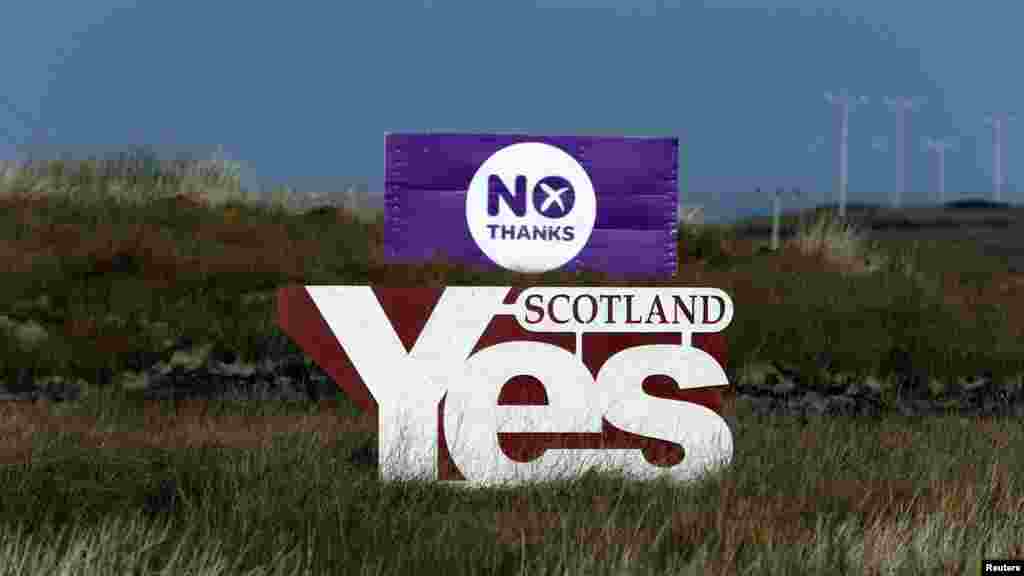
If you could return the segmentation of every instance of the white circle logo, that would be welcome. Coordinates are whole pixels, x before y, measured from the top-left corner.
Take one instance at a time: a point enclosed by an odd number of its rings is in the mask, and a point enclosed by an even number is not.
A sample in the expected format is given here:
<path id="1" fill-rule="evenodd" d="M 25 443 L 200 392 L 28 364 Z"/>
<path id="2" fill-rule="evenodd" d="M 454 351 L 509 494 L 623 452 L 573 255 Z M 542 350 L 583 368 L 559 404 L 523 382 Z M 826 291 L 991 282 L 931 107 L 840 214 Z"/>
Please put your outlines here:
<path id="1" fill-rule="evenodd" d="M 589 239 L 596 219 L 596 197 L 592 182 L 583 167 L 568 153 L 552 145 L 534 142 L 514 144 L 498 150 L 479 166 L 470 183 L 466 200 L 466 221 L 473 239 L 487 257 L 503 268 L 522 272 L 541 273 L 562 267 L 577 256 Z"/>

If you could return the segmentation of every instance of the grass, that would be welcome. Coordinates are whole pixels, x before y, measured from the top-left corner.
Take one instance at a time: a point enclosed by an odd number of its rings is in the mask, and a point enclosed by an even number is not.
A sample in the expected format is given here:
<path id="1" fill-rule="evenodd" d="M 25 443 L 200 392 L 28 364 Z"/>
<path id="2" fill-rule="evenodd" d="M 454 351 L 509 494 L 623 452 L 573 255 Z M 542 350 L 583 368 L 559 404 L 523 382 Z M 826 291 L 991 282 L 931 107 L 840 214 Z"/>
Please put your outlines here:
<path id="1" fill-rule="evenodd" d="M 49 338 L 28 350 L 10 336 L 0 342 L 0 377 L 12 383 L 22 373 L 81 378 L 91 393 L 77 404 L 0 404 L 0 574 L 709 574 L 822 573 L 878 574 L 965 573 L 983 557 L 1024 557 L 1024 494 L 1017 471 L 1024 469 L 1024 430 L 1016 420 L 958 418 L 812 419 L 755 416 L 745 402 L 733 399 L 726 407 L 736 420 L 734 464 L 714 476 L 684 488 L 593 474 L 575 481 L 497 491 L 466 491 L 416 482 L 381 484 L 374 468 L 349 463 L 350 451 L 375 437 L 376 422 L 342 399 L 301 406 L 215 402 L 145 402 L 128 396 L 111 382 L 139 355 L 176 336 L 225 342 L 250 362 L 260 357 L 262 338 L 275 332 L 272 301 L 253 298 L 284 284 L 618 284 L 598 274 L 551 273 L 536 277 L 467 268 L 438 259 L 418 266 L 391 266 L 381 259 L 382 216 L 330 210 L 304 214 L 254 205 L 233 182 L 231 171 L 129 159 L 44 165 L 7 180 L 0 213 L 0 314 L 43 327 Z M 908 245 L 873 242 L 857 230 L 822 213 L 772 254 L 725 226 L 686 227 L 680 237 L 678 278 L 630 284 L 712 286 L 728 291 L 738 310 L 728 333 L 730 370 L 764 359 L 785 361 L 812 376 L 821 370 L 820 353 L 828 351 L 838 370 L 887 376 L 889 352 L 900 347 L 929 372 L 947 380 L 991 370 L 996 378 L 1024 372 L 1024 310 L 1017 295 L 1024 283 L 968 244 L 920 242 Z M 235 196 L 207 199 L 205 188 Z"/>

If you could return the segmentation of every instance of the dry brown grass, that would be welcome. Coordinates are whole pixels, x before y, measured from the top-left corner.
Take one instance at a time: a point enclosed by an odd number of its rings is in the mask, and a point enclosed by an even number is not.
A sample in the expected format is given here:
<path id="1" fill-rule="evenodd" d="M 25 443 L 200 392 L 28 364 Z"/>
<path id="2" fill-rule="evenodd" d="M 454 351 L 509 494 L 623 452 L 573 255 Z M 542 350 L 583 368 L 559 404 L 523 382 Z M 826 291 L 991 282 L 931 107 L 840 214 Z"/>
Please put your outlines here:
<path id="1" fill-rule="evenodd" d="M 998 305 L 1012 334 L 1015 338 L 1024 338 L 1024 273 L 993 272 L 989 280 L 980 287 L 964 285 L 959 274 L 955 272 L 946 272 L 941 275 L 942 294 L 946 303 L 960 311 L 964 318 L 973 319 L 976 315 L 975 311 L 982 305 Z"/>
<path id="2" fill-rule="evenodd" d="M 310 436 L 324 447 L 333 446 L 346 435 L 371 433 L 377 430 L 376 418 L 372 416 L 341 417 L 336 411 L 337 401 L 324 401 L 318 406 L 315 414 L 288 415 L 210 414 L 208 402 L 200 400 L 182 400 L 170 414 L 157 401 L 145 402 L 142 408 L 143 423 L 140 429 L 106 429 L 96 417 L 57 414 L 50 402 L 0 402 L 0 464 L 23 463 L 33 454 L 33 447 L 42 437 L 56 435 L 73 439 L 77 446 L 116 453 L 120 450 L 135 448 L 154 448 L 171 451 L 200 446 L 216 446 L 241 449 L 259 449 L 276 438 L 298 434 Z"/>

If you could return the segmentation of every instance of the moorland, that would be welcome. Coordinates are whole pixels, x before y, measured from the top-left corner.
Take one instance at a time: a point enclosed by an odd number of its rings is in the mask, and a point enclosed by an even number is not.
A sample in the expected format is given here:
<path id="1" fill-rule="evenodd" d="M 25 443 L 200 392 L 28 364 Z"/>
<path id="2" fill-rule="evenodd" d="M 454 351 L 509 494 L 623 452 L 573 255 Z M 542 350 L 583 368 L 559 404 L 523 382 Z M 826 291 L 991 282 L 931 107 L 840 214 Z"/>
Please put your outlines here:
<path id="1" fill-rule="evenodd" d="M 525 276 L 500 271 L 471 269 L 443 260 L 396 267 L 382 259 L 383 216 L 336 207 L 297 211 L 247 200 L 231 172 L 218 164 L 182 171 L 123 157 L 116 161 L 50 162 L 5 179 L 0 202 L 0 315 L 44 328 L 50 338 L 33 348 L 0 329 L 0 380 L 60 375 L 85 381 L 88 393 L 75 402 L 0 402 L 0 574 L 757 574 L 812 573 L 867 574 L 974 573 L 982 557 L 1024 557 L 1024 427 L 1018 419 L 957 415 L 871 419 L 822 416 L 805 420 L 755 413 L 735 394 L 725 407 L 734 426 L 735 460 L 723 471 L 686 486 L 594 474 L 569 482 L 469 492 L 423 482 L 381 483 L 374 468 L 352 464 L 351 452 L 375 436 L 376 422 L 341 397 L 303 404 L 141 400 L 121 388 L 118 375 L 168 337 L 220 342 L 248 361 L 259 360 L 261 339 L 275 332 L 273 301 L 243 299 L 288 284 L 611 284 L 617 281 L 596 273 Z M 727 332 L 730 374 L 756 361 L 782 360 L 810 376 L 821 370 L 822 353 L 835 369 L 891 379 L 894 349 L 946 386 L 980 371 L 1007 381 L 1024 375 L 1024 279 L 1020 254 L 1021 209 L 955 207 L 856 211 L 843 221 L 828 207 L 785 216 L 782 248 L 767 250 L 765 221 L 680 228 L 678 277 L 641 283 L 714 286 L 729 292 L 738 312 Z"/>

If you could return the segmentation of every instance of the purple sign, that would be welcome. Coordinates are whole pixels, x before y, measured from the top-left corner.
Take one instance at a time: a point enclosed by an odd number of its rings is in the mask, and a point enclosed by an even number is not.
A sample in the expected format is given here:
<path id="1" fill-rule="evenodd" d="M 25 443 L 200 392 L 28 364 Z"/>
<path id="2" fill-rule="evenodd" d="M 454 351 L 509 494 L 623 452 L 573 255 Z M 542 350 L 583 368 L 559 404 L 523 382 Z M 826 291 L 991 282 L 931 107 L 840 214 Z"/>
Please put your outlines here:
<path id="1" fill-rule="evenodd" d="M 386 139 L 385 257 L 391 262 L 418 263 L 440 254 L 459 262 L 535 273 L 588 268 L 621 277 L 667 277 L 676 273 L 677 179 L 677 138 L 635 138 L 449 134 L 387 134 Z"/>

